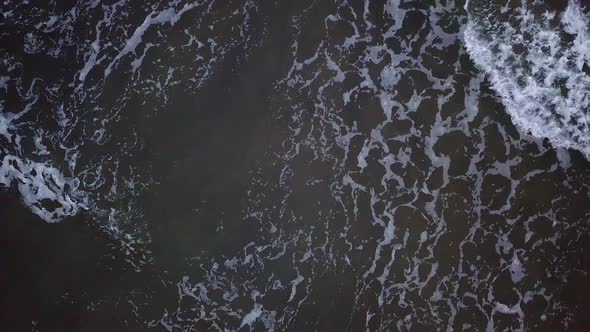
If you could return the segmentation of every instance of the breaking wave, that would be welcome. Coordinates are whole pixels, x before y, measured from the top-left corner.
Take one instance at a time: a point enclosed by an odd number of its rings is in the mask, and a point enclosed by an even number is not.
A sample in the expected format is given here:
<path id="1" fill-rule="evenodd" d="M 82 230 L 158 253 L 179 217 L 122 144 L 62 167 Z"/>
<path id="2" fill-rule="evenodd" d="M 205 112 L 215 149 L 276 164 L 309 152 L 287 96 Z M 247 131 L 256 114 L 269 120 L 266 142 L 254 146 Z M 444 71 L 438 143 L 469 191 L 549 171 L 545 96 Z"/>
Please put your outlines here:
<path id="1" fill-rule="evenodd" d="M 501 99 L 513 121 L 522 131 L 537 137 L 548 138 L 554 146 L 579 150 L 588 158 L 590 154 L 590 130 L 589 126 L 590 92 L 590 30 L 590 20 L 580 5 L 570 0 L 565 9 L 557 9 L 534 3 L 524 3 L 514 6 L 509 3 L 504 6 L 499 6 L 487 1 L 471 1 L 466 6 L 469 13 L 469 20 L 464 34 L 466 49 L 477 66 L 486 72 L 493 88 Z"/>

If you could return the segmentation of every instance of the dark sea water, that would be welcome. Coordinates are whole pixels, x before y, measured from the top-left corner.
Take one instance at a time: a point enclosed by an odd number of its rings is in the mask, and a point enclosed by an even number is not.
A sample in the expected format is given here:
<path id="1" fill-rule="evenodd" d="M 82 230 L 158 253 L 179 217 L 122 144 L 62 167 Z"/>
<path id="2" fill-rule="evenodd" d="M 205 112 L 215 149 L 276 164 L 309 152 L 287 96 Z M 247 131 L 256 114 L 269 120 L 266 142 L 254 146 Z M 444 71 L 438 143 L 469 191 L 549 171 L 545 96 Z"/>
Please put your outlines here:
<path id="1" fill-rule="evenodd" d="M 590 228 L 590 151 L 590 25 L 587 13 L 574 1 L 328 1 L 213 0 L 133 1 L 2 1 L 0 10 L 0 331 L 584 331 L 590 328 Z"/>

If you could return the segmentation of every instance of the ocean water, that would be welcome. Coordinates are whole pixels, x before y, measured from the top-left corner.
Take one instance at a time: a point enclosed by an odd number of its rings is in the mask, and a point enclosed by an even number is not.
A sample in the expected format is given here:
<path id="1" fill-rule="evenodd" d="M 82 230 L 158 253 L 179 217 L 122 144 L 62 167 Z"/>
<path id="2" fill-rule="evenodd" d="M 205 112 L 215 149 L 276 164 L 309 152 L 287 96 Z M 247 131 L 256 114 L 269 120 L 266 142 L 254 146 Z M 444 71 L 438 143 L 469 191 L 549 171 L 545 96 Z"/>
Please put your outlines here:
<path id="1" fill-rule="evenodd" d="M 1 274 L 0 321 L 3 330 L 64 331 L 280 331 L 583 330 L 588 328 L 590 179 L 588 112 L 590 108 L 590 19 L 583 5 L 574 1 L 454 1 L 448 0 L 318 1 L 214 0 L 188 1 L 4 1 L 0 6 L 0 239 Z"/>

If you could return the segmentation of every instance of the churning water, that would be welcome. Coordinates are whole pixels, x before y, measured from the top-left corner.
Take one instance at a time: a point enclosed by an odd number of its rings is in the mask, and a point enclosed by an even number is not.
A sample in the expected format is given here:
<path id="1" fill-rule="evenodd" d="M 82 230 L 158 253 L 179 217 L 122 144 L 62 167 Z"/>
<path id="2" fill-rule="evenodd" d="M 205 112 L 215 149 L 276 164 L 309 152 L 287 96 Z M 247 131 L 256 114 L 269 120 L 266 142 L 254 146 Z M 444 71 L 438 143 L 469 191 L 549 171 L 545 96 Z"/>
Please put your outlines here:
<path id="1" fill-rule="evenodd" d="M 95 270 L 72 287 L 64 281 L 39 309 L 35 293 L 17 304 L 18 293 L 1 302 L 7 326 L 39 330 L 90 329 L 97 323 L 106 330 L 322 330 L 541 330 L 585 327 L 590 264 L 587 256 L 590 178 L 588 112 L 590 104 L 590 19 L 576 2 L 561 6 L 539 1 L 311 1 L 219 0 L 34 2 L 5 0 L 0 8 L 0 185 L 41 219 L 69 231 L 79 223 L 117 243 L 111 254 L 70 268 Z M 9 287 L 48 289 L 71 276 L 56 264 L 44 266 L 52 281 L 39 274 Z M 79 241 L 75 253 L 92 256 L 95 246 Z M 36 247 L 52 248 L 42 234 Z M 56 261 L 69 261 L 69 255 L 58 255 Z"/>
<path id="2" fill-rule="evenodd" d="M 538 137 L 548 137 L 554 146 L 580 150 L 587 158 L 590 153 L 590 130 L 588 126 L 590 105 L 590 18 L 577 3 L 571 0 L 562 14 L 547 10 L 541 4 L 527 3 L 515 4 L 508 2 L 503 6 L 483 1 L 475 1 L 467 5 L 470 16 L 465 33 L 465 46 L 474 61 L 488 76 L 494 89 L 498 94 L 515 124 L 524 131 Z"/>

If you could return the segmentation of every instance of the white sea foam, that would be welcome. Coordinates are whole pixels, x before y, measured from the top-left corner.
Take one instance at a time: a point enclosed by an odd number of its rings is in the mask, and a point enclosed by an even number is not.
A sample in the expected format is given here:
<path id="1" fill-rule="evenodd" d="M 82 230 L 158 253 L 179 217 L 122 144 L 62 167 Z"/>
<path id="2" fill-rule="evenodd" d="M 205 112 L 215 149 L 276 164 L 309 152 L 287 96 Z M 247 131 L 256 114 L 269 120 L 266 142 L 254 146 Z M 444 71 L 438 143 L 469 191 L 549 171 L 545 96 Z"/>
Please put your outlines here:
<path id="1" fill-rule="evenodd" d="M 86 199 L 84 194 L 76 190 L 79 182 L 75 179 L 67 178 L 56 168 L 44 163 L 33 162 L 29 160 L 24 160 L 15 156 L 7 155 L 0 163 L 0 186 L 8 187 L 13 183 L 17 183 L 18 190 L 21 194 L 24 203 L 36 214 L 44 220 L 48 222 L 56 222 L 62 220 L 64 217 L 76 215 L 80 209 L 86 207 Z M 47 200 L 51 201 L 56 207 L 50 208 L 42 204 Z"/>
<path id="2" fill-rule="evenodd" d="M 477 5 L 470 9 L 470 19 L 464 34 L 465 45 L 469 54 L 478 67 L 487 73 L 493 88 L 501 99 L 513 121 L 524 132 L 538 137 L 549 138 L 554 146 L 579 150 L 587 157 L 590 157 L 590 133 L 588 112 L 590 108 L 590 76 L 584 72 L 584 67 L 590 65 L 590 21 L 576 2 L 570 1 L 566 10 L 561 14 L 545 13 L 541 19 L 535 16 L 525 6 L 516 10 L 511 22 L 492 23 L 492 15 L 473 18 L 473 12 L 478 10 Z M 547 22 L 553 18 L 559 22 L 552 27 Z M 565 37 L 572 38 L 568 42 Z"/>
<path id="3" fill-rule="evenodd" d="M 24 203 L 34 213 L 47 222 L 57 222 L 67 217 L 76 215 L 80 209 L 86 209 L 88 202 L 87 197 L 83 192 L 78 190 L 79 182 L 76 178 L 68 178 L 57 168 L 46 162 L 33 161 L 20 155 L 21 138 L 14 123 L 29 110 L 29 106 L 19 113 L 2 112 L 4 108 L 0 107 L 0 134 L 9 144 L 15 148 L 12 153 L 7 149 L 0 148 L 0 188 L 13 186 L 18 188 Z M 34 137 L 37 155 L 47 154 L 47 149 L 42 143 L 40 137 Z"/>
<path id="4" fill-rule="evenodd" d="M 247 325 L 251 327 L 254 322 L 259 318 L 263 311 L 262 310 L 262 305 L 256 303 L 253 309 L 247 314 L 243 317 L 242 322 L 240 326 L 240 328 L 242 328 Z"/>
<path id="5" fill-rule="evenodd" d="M 122 61 L 129 60 L 133 77 L 121 95 L 128 96 L 137 93 L 156 93 L 163 104 L 167 102 L 166 90 L 179 82 L 179 75 L 194 76 L 186 86 L 187 90 L 195 90 L 211 76 L 216 62 L 220 60 L 229 49 L 228 45 L 236 40 L 246 43 L 247 22 L 229 41 L 216 40 L 213 35 L 208 38 L 211 50 L 200 47 L 185 47 L 186 52 L 194 52 L 195 62 L 183 68 L 173 61 L 144 75 L 141 71 L 144 57 L 153 48 L 168 48 L 166 41 L 156 38 L 145 41 L 144 36 L 151 28 L 165 34 L 177 24 L 184 24 L 180 19 L 191 10 L 201 16 L 182 30 L 194 41 L 202 21 L 213 15 L 214 5 L 207 1 L 170 1 L 164 9 L 144 13 L 141 8 L 127 5 L 127 0 L 120 0 L 108 5 L 102 5 L 97 1 L 81 4 L 64 13 L 46 12 L 37 16 L 30 16 L 17 12 L 23 19 L 12 18 L 10 12 L 0 13 L 5 19 L 0 25 L 23 30 L 22 49 L 25 53 L 59 58 L 67 47 L 75 45 L 76 58 L 69 60 L 78 72 L 55 79 L 23 77 L 20 69 L 28 63 L 19 56 L 13 56 L 8 52 L 0 54 L 0 175 L 0 189 L 8 187 L 20 191 L 25 205 L 47 222 L 56 222 L 75 215 L 81 210 L 90 209 L 93 216 L 114 228 L 123 211 L 113 211 L 113 202 L 132 197 L 149 183 L 147 171 L 135 168 L 121 169 L 121 158 L 131 158 L 131 150 L 140 149 L 136 132 L 132 130 L 130 143 L 119 143 L 129 137 L 112 135 L 110 127 L 114 122 L 125 121 L 126 96 L 111 109 L 92 102 L 102 91 L 104 81 L 97 77 L 88 81 L 89 75 L 100 68 L 105 78 L 115 71 L 127 71 L 129 67 L 119 67 Z M 79 19 L 93 25 L 94 32 L 88 40 L 74 32 Z M 107 156 L 88 154 L 93 149 L 116 145 L 122 150 Z M 74 92 L 65 99 L 54 98 L 64 86 L 76 87 Z M 146 15 L 139 25 L 126 21 L 135 15 Z M 21 98 L 15 102 L 6 97 L 16 90 Z M 129 207 L 125 214 L 142 214 Z M 28 118 L 33 114 L 44 114 L 34 120 Z"/>
<path id="6" fill-rule="evenodd" d="M 160 12 L 156 15 L 152 13 L 146 17 L 143 23 L 137 28 L 133 34 L 127 41 L 124 47 L 105 70 L 104 75 L 106 78 L 110 74 L 121 58 L 130 53 L 133 53 L 142 40 L 144 34 L 151 25 L 158 25 L 168 23 L 173 26 L 186 11 L 194 8 L 198 4 L 186 4 L 181 10 L 175 11 L 172 7 Z"/>

